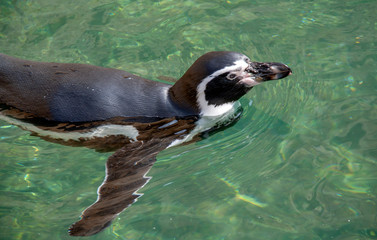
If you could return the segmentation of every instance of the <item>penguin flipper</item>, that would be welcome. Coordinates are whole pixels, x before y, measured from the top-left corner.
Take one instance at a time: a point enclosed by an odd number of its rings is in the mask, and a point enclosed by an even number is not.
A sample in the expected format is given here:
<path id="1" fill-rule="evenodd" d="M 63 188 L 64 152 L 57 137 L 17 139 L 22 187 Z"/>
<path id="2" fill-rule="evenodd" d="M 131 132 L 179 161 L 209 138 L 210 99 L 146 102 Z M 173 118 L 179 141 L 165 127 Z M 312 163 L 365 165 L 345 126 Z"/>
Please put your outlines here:
<path id="1" fill-rule="evenodd" d="M 110 225 L 112 220 L 125 209 L 137 200 L 143 194 L 137 193 L 151 178 L 146 175 L 153 165 L 159 152 L 167 148 L 174 139 L 168 137 L 163 139 L 153 139 L 146 142 L 139 141 L 128 144 L 109 157 L 106 164 L 106 176 L 104 181 L 98 190 L 98 197 L 96 202 L 85 210 L 81 215 L 81 219 L 72 225 L 69 230 L 69 234 L 73 236 L 89 236 L 97 233 L 103 230 Z"/>

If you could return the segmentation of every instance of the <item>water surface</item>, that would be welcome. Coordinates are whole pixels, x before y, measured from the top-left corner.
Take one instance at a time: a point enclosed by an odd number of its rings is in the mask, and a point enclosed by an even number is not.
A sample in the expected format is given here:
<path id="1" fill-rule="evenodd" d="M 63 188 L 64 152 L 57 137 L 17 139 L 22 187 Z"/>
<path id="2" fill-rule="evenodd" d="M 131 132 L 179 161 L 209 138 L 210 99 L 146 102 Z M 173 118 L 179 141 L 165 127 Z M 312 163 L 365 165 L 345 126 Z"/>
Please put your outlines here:
<path id="1" fill-rule="evenodd" d="M 161 75 L 179 78 L 197 57 L 211 50 L 229 50 L 242 52 L 257 61 L 275 61 L 287 63 L 293 70 L 293 75 L 280 81 L 272 81 L 256 87 L 240 100 L 244 110 L 242 118 L 234 126 L 194 144 L 170 149 L 160 153 L 157 162 L 148 175 L 154 177 L 142 190 L 144 196 L 117 218 L 109 229 L 88 239 L 333 239 L 377 239 L 377 46 L 377 4 L 375 0 L 341 1 L 266 1 L 144 1 L 110 0 L 80 1 L 75 0 L 59 1 L 38 0 L 26 1 L 1 0 L 0 5 L 0 52 L 32 60 L 85 63 L 121 69 L 155 80 Z M 103 180 L 105 172 L 105 162 L 110 153 L 98 153 L 89 149 L 68 147 L 46 142 L 0 120 L 0 239 L 73 239 L 67 235 L 67 228 L 78 219 L 79 213 L 96 200 L 96 190 Z"/>

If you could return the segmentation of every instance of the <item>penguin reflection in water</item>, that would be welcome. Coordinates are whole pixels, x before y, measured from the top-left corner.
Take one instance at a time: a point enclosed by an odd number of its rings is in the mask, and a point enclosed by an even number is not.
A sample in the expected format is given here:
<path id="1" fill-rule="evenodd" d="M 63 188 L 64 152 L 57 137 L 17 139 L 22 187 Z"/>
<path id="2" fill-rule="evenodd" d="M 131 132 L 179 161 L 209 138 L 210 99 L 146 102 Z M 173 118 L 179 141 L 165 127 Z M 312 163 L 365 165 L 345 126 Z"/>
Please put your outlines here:
<path id="1" fill-rule="evenodd" d="M 69 233 L 75 236 L 87 236 L 95 234 L 107 227 L 116 216 L 135 201 L 141 195 L 136 192 L 150 180 L 146 175 L 156 160 L 156 155 L 164 149 L 186 142 L 199 140 L 202 132 L 207 132 L 236 120 L 239 115 L 234 107 L 234 103 L 252 88 L 262 82 L 284 78 L 292 73 L 290 68 L 283 64 L 271 62 L 264 63 L 251 61 L 247 56 L 236 52 L 218 51 L 205 54 L 195 61 L 182 77 L 173 85 L 148 80 L 124 71 L 82 64 L 50 63 L 23 60 L 0 54 L 0 119 L 20 127 L 46 140 L 72 146 L 83 146 L 102 151 L 116 151 L 107 159 L 105 180 L 99 188 L 97 201 L 83 212 L 80 220 L 71 226 Z"/>

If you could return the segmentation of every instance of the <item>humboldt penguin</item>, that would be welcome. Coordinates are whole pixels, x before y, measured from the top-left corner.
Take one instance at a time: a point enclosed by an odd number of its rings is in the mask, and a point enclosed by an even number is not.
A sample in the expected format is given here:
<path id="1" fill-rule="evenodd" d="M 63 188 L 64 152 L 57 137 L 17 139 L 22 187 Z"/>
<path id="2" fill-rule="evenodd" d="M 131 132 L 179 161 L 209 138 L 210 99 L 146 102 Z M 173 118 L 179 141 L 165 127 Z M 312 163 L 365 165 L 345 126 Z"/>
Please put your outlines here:
<path id="1" fill-rule="evenodd" d="M 178 81 L 173 85 L 146 79 L 121 70 L 81 64 L 39 62 L 24 60 L 0 54 L 0 119 L 20 127 L 46 140 L 72 146 L 83 146 L 102 151 L 116 151 L 107 159 L 105 180 L 99 188 L 97 201 L 83 212 L 80 220 L 71 226 L 69 233 L 75 236 L 87 236 L 95 234 L 107 227 L 116 216 L 135 201 L 141 195 L 136 192 L 150 180 L 146 175 L 156 160 L 156 154 L 165 149 L 186 142 L 199 140 L 201 132 L 208 131 L 223 122 L 233 121 L 239 117 L 234 108 L 234 104 L 253 87 L 265 81 L 281 79 L 291 74 L 290 68 L 284 64 L 272 62 L 254 62 L 241 53 L 226 51 L 217 51 L 207 53 L 197 59 Z"/>

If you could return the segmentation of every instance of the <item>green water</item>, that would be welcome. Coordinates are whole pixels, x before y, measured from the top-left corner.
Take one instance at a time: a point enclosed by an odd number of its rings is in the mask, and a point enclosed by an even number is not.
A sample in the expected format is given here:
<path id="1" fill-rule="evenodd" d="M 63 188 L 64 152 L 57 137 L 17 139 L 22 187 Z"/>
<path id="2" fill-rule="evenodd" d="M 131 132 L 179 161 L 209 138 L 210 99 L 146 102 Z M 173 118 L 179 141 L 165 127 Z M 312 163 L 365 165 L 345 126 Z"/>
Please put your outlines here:
<path id="1" fill-rule="evenodd" d="M 156 1 L 98 0 L 88 1 L 68 0 L 62 1 L 40 0 L 0 0 L 0 52 L 32 60 L 85 63 L 121 69 L 155 80 L 161 75 L 179 78 L 195 59 L 204 53 L 213 50 L 228 50 L 239 51 L 258 61 L 275 61 L 287 63 L 293 69 L 293 75 L 285 79 L 257 86 L 240 100 L 245 112 L 240 121 L 226 130 L 194 144 L 169 149 L 159 154 L 157 162 L 148 175 L 154 178 L 141 190 L 145 194 L 136 203 L 120 215 L 107 230 L 88 239 L 248 239 L 258 240 L 273 239 L 377 239 L 377 8 L 376 0 L 340 1 L 321 0 L 261 1 Z M 88 149 L 67 147 L 43 141 L 16 127 L 0 120 L 0 239 L 75 239 L 67 235 L 67 228 L 79 218 L 80 212 L 96 200 L 96 191 L 105 176 L 105 162 L 110 153 L 98 153 Z"/>

